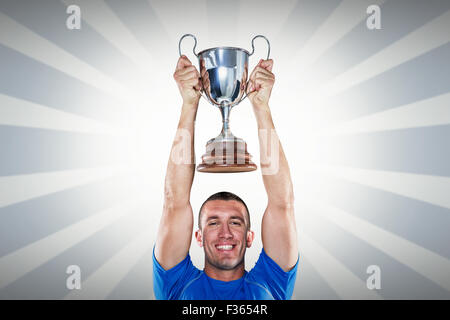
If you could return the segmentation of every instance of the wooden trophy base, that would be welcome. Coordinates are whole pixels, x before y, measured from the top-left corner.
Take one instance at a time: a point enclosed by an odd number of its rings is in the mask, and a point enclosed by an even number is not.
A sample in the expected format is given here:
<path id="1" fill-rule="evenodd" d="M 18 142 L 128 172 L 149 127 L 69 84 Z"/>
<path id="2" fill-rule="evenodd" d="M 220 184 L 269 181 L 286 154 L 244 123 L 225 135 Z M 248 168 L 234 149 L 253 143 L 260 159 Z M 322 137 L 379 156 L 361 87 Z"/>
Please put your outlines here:
<path id="1" fill-rule="evenodd" d="M 206 148 L 206 152 L 202 157 L 202 163 L 198 165 L 197 170 L 200 172 L 221 173 L 242 172 L 256 171 L 257 167 L 251 160 L 251 156 L 247 151 L 247 144 L 241 139 L 234 137 L 231 139 L 226 139 L 226 140 L 218 138 L 208 141 Z"/>

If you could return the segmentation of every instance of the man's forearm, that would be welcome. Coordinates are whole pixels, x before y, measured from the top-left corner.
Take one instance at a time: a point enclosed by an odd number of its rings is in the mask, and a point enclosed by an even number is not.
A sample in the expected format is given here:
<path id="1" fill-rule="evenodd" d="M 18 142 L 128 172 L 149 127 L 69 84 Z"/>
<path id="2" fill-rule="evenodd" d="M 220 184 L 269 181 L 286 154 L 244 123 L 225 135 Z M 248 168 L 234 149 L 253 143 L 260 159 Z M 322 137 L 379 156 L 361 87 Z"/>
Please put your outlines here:
<path id="1" fill-rule="evenodd" d="M 258 134 L 260 146 L 260 152 L 261 168 L 263 176 L 263 181 L 267 192 L 269 203 L 273 205 L 282 206 L 291 206 L 294 200 L 292 183 L 288 163 L 274 126 L 269 106 L 265 105 L 254 109 L 258 127 Z"/>
<path id="2" fill-rule="evenodd" d="M 172 147 L 166 173 L 165 186 L 165 203 L 175 206 L 183 206 L 189 203 L 190 193 L 194 175 L 195 169 L 194 134 L 197 105 L 193 105 L 183 104 L 175 138 Z"/>

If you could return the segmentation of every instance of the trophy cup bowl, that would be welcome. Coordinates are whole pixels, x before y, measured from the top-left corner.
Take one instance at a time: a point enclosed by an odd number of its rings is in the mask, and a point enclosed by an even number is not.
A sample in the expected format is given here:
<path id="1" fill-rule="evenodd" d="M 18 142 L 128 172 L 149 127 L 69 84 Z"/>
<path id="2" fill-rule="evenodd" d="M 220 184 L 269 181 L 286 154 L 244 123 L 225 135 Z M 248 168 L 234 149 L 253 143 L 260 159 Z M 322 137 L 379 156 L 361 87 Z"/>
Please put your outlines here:
<path id="1" fill-rule="evenodd" d="M 196 37 L 191 34 L 184 34 L 179 41 L 179 53 L 181 57 L 181 43 L 184 38 L 189 36 L 193 38 L 195 42 L 193 49 L 193 53 L 197 56 L 199 63 L 202 86 L 202 96 L 210 103 L 220 109 L 222 120 L 222 130 L 218 136 L 209 140 L 206 145 L 206 152 L 202 157 L 202 163 L 198 165 L 197 170 L 201 172 L 246 172 L 256 170 L 257 166 L 251 161 L 251 156 L 247 151 L 247 145 L 244 140 L 233 135 L 230 129 L 229 122 L 229 117 L 231 109 L 242 101 L 247 97 L 246 92 L 248 84 L 247 80 L 248 74 L 248 65 L 249 57 L 254 53 L 254 40 L 260 37 L 265 39 L 268 44 L 268 52 L 267 59 L 269 58 L 270 50 L 270 42 L 262 35 L 255 36 L 252 40 L 252 54 L 245 49 L 232 47 L 219 47 L 207 49 L 202 51 L 197 54 L 195 51 L 197 41 Z"/>

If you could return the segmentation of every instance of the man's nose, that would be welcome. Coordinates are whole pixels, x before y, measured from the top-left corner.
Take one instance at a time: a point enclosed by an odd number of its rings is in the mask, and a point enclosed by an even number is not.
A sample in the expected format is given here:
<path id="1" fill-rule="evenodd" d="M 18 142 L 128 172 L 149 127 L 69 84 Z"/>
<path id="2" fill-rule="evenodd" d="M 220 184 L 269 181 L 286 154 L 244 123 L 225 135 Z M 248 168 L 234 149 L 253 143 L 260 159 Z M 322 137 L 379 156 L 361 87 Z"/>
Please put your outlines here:
<path id="1" fill-rule="evenodd" d="M 222 225 L 219 232 L 219 236 L 220 238 L 224 238 L 228 239 L 233 237 L 233 236 L 231 232 L 228 224 L 222 224 Z"/>

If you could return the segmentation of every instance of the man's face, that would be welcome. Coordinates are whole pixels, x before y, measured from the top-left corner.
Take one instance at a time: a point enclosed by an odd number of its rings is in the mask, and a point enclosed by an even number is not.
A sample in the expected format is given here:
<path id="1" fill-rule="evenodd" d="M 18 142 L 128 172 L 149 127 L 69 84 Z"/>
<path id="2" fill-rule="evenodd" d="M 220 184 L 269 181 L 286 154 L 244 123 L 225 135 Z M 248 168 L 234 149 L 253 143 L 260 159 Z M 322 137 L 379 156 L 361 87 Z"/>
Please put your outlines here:
<path id="1" fill-rule="evenodd" d="M 250 247 L 253 240 L 253 232 L 248 231 L 248 225 L 246 209 L 242 203 L 232 200 L 227 201 L 223 200 L 213 200 L 208 202 L 204 205 L 201 217 L 201 231 L 196 233 L 198 244 L 203 246 L 207 263 L 219 269 L 226 270 L 230 270 L 235 268 L 244 262 L 244 258 L 246 247 Z"/>

